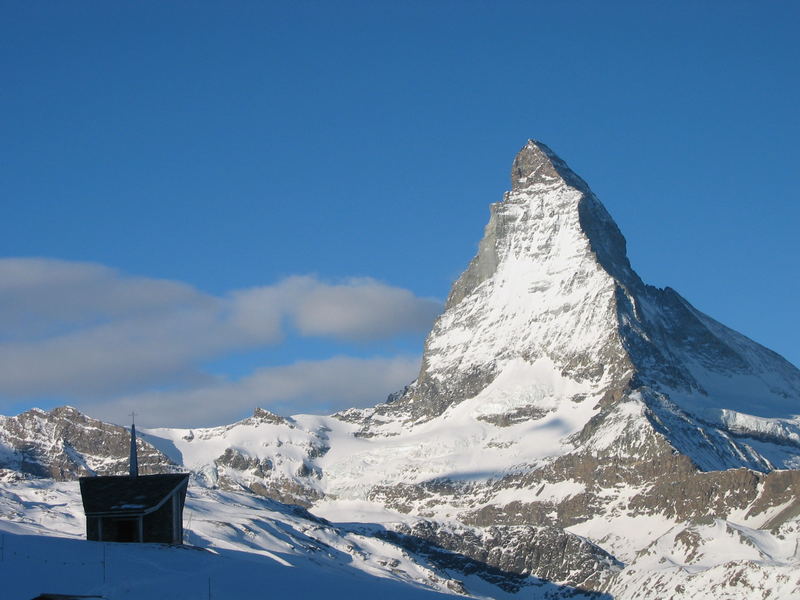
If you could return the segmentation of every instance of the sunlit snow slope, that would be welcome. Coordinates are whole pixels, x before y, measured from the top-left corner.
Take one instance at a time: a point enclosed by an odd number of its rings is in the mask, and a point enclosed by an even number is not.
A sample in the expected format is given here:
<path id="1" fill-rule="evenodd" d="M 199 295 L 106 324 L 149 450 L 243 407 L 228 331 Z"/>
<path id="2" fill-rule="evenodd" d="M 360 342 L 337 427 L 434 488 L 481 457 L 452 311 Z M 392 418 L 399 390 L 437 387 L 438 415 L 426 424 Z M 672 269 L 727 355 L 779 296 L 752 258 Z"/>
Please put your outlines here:
<path id="1" fill-rule="evenodd" d="M 340 541 L 356 534 L 376 545 L 362 555 L 383 557 L 401 549 L 410 559 L 352 559 L 360 570 L 444 591 L 490 597 L 551 597 L 582 592 L 600 598 L 800 598 L 800 371 L 773 352 L 704 315 L 673 290 L 647 286 L 630 266 L 622 233 L 586 183 L 544 144 L 530 140 L 513 161 L 511 190 L 494 205 L 476 256 L 451 290 L 445 309 L 426 340 L 419 378 L 381 405 L 324 416 L 280 417 L 260 408 L 241 422 L 207 429 L 147 429 L 142 445 L 152 472 L 185 468 L 193 472 L 190 514 L 198 515 L 204 502 L 221 526 L 196 529 L 195 543 L 223 547 L 234 515 L 221 505 L 240 502 L 230 494 L 248 493 L 304 507 L 326 519 Z M 63 407 L 50 412 L 32 411 L 0 420 L 0 465 L 15 473 L 68 479 L 118 465 L 124 432 Z M 236 550 L 276 552 L 244 534 L 236 540 Z M 18 490 L 36 485 L 14 477 L 8 485 Z M 36 510 L 33 503 L 17 510 L 22 519 Z M 274 521 L 293 519 L 284 509 Z"/>

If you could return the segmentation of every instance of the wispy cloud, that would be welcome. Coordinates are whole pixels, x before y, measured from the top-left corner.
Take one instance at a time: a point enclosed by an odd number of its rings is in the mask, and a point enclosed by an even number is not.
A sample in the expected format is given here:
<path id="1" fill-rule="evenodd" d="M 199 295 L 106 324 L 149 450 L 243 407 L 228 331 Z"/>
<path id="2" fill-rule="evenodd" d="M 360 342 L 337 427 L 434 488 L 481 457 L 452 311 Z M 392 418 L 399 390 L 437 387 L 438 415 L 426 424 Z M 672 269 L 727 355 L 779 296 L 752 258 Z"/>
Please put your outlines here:
<path id="1" fill-rule="evenodd" d="M 0 258 L 0 339 L 34 339 L 89 326 L 94 323 L 174 310 L 178 307 L 191 306 L 198 307 L 214 304 L 216 300 L 181 282 L 139 277 L 126 276 L 111 268 L 99 264 L 38 258 Z"/>
<path id="2" fill-rule="evenodd" d="M 392 357 L 358 358 L 340 356 L 318 361 L 301 361 L 290 365 L 261 368 L 241 380 L 231 381 L 222 379 L 192 389 L 148 392 L 121 397 L 108 402 L 82 404 L 81 408 L 95 416 L 115 422 L 125 422 L 133 407 L 146 418 L 145 425 L 191 427 L 212 424 L 228 423 L 252 411 L 254 407 L 265 407 L 280 414 L 304 412 L 328 414 L 348 407 L 372 405 L 384 400 L 390 392 L 400 389 L 416 377 L 421 358 L 405 356 Z"/>
<path id="3" fill-rule="evenodd" d="M 441 307 L 439 302 L 369 278 L 357 278 L 331 283 L 312 276 L 293 276 L 271 285 L 234 290 L 220 296 L 210 295 L 182 282 L 130 276 L 103 265 L 38 258 L 0 258 L 0 408 L 22 398 L 58 397 L 97 404 L 96 397 L 117 398 L 166 386 L 187 387 L 200 398 L 219 398 L 217 378 L 203 371 L 200 364 L 229 354 L 280 343 L 289 334 L 349 341 L 375 341 L 428 330 Z M 323 398 L 313 394 L 291 396 L 287 373 L 300 376 L 300 368 L 283 367 L 271 372 L 272 389 L 285 389 L 285 398 Z M 239 383 L 224 382 L 225 389 L 252 400 L 263 375 L 259 370 Z M 330 406 L 341 406 L 336 398 L 358 397 L 359 381 L 355 378 L 347 384 L 352 393 L 342 390 L 330 396 Z M 153 395 L 165 401 L 190 397 L 181 395 Z M 274 385 L 278 373 L 283 373 L 280 388 Z M 281 397 L 271 394 L 272 401 L 281 402 Z M 331 379 L 327 389 L 337 389 Z M 396 363 L 407 366 L 409 358 Z"/>
<path id="4" fill-rule="evenodd" d="M 239 327 L 249 331 L 258 331 L 265 326 L 271 327 L 280 316 L 289 317 L 300 334 L 308 336 L 325 336 L 348 340 L 370 340 L 381 339 L 408 332 L 423 332 L 429 329 L 433 319 L 441 309 L 440 303 L 434 300 L 418 297 L 408 290 L 387 285 L 369 278 L 352 278 L 337 284 L 324 283 L 313 277 L 294 275 L 275 285 L 242 290 L 233 293 L 234 319 Z"/>

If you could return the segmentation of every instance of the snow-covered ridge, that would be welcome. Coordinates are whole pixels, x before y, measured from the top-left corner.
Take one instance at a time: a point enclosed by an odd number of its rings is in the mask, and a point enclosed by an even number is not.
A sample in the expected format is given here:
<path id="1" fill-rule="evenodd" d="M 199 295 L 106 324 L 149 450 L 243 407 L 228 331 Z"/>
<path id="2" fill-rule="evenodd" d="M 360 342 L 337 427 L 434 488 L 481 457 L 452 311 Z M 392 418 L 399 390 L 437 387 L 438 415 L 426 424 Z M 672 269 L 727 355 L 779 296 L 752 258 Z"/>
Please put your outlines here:
<path id="1" fill-rule="evenodd" d="M 511 190 L 492 209 L 478 252 L 451 291 L 445 309 L 427 339 L 419 378 L 383 404 L 330 416 L 300 415 L 281 417 L 260 409 L 239 423 L 206 429 L 145 429 L 142 442 L 154 468 L 189 468 L 196 497 L 233 498 L 228 494 L 246 492 L 305 507 L 332 520 L 356 524 L 361 535 L 392 541 L 427 558 L 456 553 L 452 568 L 463 569 L 470 559 L 511 571 L 511 577 L 546 576 L 549 581 L 619 598 L 702 597 L 710 588 L 720 597 L 747 598 L 755 589 L 764 597 L 790 597 L 800 586 L 796 576 L 800 491 L 800 371 L 781 357 L 698 311 L 675 291 L 647 286 L 630 266 L 623 235 L 588 185 L 545 145 L 530 140 L 513 162 Z M 125 439 L 125 430 L 89 419 L 70 409 L 30 413 L 0 420 L 0 466 L 32 475 L 70 476 L 117 466 L 116 440 Z M 745 583 L 738 592 L 726 584 L 733 578 Z M 512 592 L 492 590 L 490 598 Z"/>

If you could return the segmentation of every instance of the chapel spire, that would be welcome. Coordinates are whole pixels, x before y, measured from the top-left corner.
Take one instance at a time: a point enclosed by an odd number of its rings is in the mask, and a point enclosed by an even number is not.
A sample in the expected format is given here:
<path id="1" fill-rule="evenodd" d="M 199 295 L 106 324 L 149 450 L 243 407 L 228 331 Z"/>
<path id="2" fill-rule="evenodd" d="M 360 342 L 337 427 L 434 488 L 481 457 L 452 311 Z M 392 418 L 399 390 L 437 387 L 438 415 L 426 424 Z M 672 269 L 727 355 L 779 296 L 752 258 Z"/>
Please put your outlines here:
<path id="1" fill-rule="evenodd" d="M 135 413 L 131 413 L 132 420 L 131 433 L 129 468 L 129 473 L 130 477 L 138 477 L 138 463 L 136 441 L 135 418 Z"/>

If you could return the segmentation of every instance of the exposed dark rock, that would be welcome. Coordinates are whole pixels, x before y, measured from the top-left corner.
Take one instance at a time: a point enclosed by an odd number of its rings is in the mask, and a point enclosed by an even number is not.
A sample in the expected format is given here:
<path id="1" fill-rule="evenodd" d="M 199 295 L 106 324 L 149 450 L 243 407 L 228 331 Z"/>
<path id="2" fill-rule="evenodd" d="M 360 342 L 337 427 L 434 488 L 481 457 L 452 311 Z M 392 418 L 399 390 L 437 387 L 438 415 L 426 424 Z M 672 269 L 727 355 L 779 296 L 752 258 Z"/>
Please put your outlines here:
<path id="1" fill-rule="evenodd" d="M 524 406 L 509 412 L 500 414 L 488 414 L 477 416 L 478 419 L 495 425 L 499 427 L 507 427 L 525 421 L 537 420 L 542 418 L 552 411 L 534 406 Z"/>
<path id="2" fill-rule="evenodd" d="M 87 417 L 72 407 L 64 406 L 48 411 L 33 409 L 14 417 L 0 417 L 0 445 L 8 450 L 0 455 L 0 468 L 12 469 L 38 477 L 49 477 L 59 480 L 74 480 L 81 476 L 126 474 L 128 470 L 130 443 L 130 432 L 125 428 Z M 143 474 L 170 473 L 178 468 L 162 453 L 139 437 L 137 443 L 139 472 Z"/>
<path id="3" fill-rule="evenodd" d="M 487 566 L 498 570 L 480 575 L 507 591 L 515 592 L 522 588 L 524 577 L 530 575 L 546 580 L 587 590 L 601 590 L 623 566 L 606 552 L 582 538 L 556 528 L 518 527 L 493 526 L 485 528 L 454 527 L 430 521 L 421 521 L 412 526 L 402 525 L 385 534 L 389 540 L 419 552 L 435 553 L 439 548 L 457 554 L 454 556 L 439 552 L 436 559 L 438 565 L 470 574 L 470 565 L 464 564 L 463 557 L 474 559 L 474 570 Z M 449 558 L 453 564 L 446 564 Z"/>
<path id="4" fill-rule="evenodd" d="M 290 427 L 294 426 L 289 420 L 284 417 L 275 414 L 263 408 L 256 408 L 253 415 L 252 419 L 259 421 L 276 425 L 286 425 Z"/>

